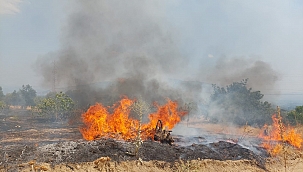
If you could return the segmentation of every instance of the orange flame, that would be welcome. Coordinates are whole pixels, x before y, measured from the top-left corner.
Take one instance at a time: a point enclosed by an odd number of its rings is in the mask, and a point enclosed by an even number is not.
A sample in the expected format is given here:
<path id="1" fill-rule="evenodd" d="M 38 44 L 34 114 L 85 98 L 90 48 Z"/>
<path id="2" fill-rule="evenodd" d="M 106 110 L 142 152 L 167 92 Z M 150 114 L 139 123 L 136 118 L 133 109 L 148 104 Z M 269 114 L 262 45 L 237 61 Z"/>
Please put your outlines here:
<path id="1" fill-rule="evenodd" d="M 87 140 L 94 140 L 101 137 L 113 138 L 117 139 L 130 140 L 136 138 L 139 125 L 139 120 L 130 118 L 129 115 L 131 111 L 131 107 L 134 102 L 135 101 L 127 98 L 123 98 L 117 103 L 113 107 L 113 112 L 109 113 L 110 108 L 98 103 L 90 107 L 82 116 L 84 127 L 80 128 L 83 138 Z M 188 113 L 184 111 L 178 111 L 178 106 L 177 102 L 172 101 L 168 99 L 167 104 L 161 106 L 155 103 L 156 108 L 157 106 L 157 111 L 149 115 L 149 123 L 142 124 L 141 131 L 141 139 L 145 140 L 152 137 L 158 120 L 161 120 L 163 124 L 163 127 L 167 127 L 168 129 L 172 129 L 175 125 L 181 121 L 181 117 Z"/>
<path id="2" fill-rule="evenodd" d="M 285 127 L 283 123 L 281 122 L 282 118 L 277 117 L 276 113 L 275 115 L 272 115 L 272 119 L 273 123 L 271 127 L 265 124 L 259 135 L 259 137 L 263 139 L 263 143 L 260 145 L 264 148 L 268 150 L 270 154 L 275 155 L 276 155 L 281 152 L 283 147 L 282 147 L 281 143 L 287 143 L 297 148 L 301 148 L 303 141 L 303 140 L 300 134 L 296 133 L 296 132 L 293 128 L 289 127 Z"/>

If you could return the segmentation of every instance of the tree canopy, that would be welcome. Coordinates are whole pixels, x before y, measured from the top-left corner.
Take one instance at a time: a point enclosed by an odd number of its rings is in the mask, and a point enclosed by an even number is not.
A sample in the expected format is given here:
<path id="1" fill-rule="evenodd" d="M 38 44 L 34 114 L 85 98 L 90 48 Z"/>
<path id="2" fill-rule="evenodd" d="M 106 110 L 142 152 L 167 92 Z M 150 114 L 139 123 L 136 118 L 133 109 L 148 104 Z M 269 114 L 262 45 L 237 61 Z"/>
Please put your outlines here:
<path id="1" fill-rule="evenodd" d="M 4 94 L 3 93 L 1 85 L 0 88 L 0 113 L 2 111 L 5 106 L 4 98 L 5 98 Z"/>
<path id="2" fill-rule="evenodd" d="M 7 93 L 4 99 L 5 103 L 8 105 L 16 106 L 24 104 L 23 100 L 20 94 L 20 92 L 18 92 L 15 90 L 11 93 Z"/>
<path id="3" fill-rule="evenodd" d="M 247 83 L 248 79 L 245 79 L 240 82 L 235 82 L 225 87 L 220 87 L 214 84 L 213 85 L 213 93 L 211 96 L 211 100 L 209 114 L 210 119 L 214 121 L 234 123 L 239 125 L 250 124 L 250 125 L 255 124 L 263 125 L 265 123 L 271 121 L 271 112 L 272 114 L 271 104 L 266 101 L 264 102 L 261 101 L 264 95 L 259 91 L 252 91 L 252 88 L 247 88 Z"/>
<path id="4" fill-rule="evenodd" d="M 68 96 L 64 93 L 60 92 L 61 93 L 52 93 L 48 94 L 45 98 L 42 99 L 37 102 L 36 109 L 40 115 L 47 115 L 54 116 L 56 119 L 61 118 L 65 116 L 71 114 L 74 109 L 75 102 Z"/>
<path id="5" fill-rule="evenodd" d="M 0 88 L 0 101 L 2 101 L 3 100 L 5 96 L 3 92 L 1 85 Z"/>
<path id="6" fill-rule="evenodd" d="M 25 103 L 24 102 L 24 106 L 34 106 L 35 104 L 34 100 L 36 96 L 36 91 L 31 87 L 33 86 L 27 85 L 22 85 L 22 89 L 20 89 L 20 93 Z"/>
<path id="7" fill-rule="evenodd" d="M 292 124 L 303 124 L 303 106 L 297 106 L 294 110 L 290 111 L 287 115 L 287 120 Z"/>

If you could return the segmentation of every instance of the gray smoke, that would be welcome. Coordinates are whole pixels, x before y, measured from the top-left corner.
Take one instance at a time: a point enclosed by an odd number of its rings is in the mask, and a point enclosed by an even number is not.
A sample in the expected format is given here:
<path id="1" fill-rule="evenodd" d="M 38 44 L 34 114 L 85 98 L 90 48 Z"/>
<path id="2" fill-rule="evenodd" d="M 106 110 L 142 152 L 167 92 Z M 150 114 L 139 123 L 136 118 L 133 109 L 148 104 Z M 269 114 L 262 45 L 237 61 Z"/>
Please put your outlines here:
<path id="1" fill-rule="evenodd" d="M 163 16 L 164 8 L 159 1 L 141 1 L 137 0 L 129 1 L 117 1 L 78 1 L 71 5 L 77 10 L 73 11 L 63 29 L 62 47 L 59 51 L 51 53 L 37 60 L 38 72 L 42 74 L 44 78 L 44 84 L 49 87 L 55 82 L 57 88 L 72 88 L 75 90 L 83 90 L 78 94 L 79 101 L 87 101 L 80 104 L 92 103 L 101 97 L 110 94 L 110 97 L 118 97 L 122 95 L 126 95 L 132 97 L 136 97 L 140 96 L 147 100 L 154 101 L 158 99 L 168 97 L 176 99 L 180 97 L 178 92 L 165 83 L 165 78 L 172 76 L 177 76 L 186 67 L 186 58 L 180 55 L 177 45 L 174 40 L 172 30 Z M 110 83 L 108 87 L 100 89 L 96 83 L 101 83 L 107 81 Z"/>
<path id="2" fill-rule="evenodd" d="M 203 89 L 203 83 L 198 81 L 219 84 L 228 84 L 248 78 L 250 86 L 257 89 L 272 88 L 273 84 L 277 79 L 275 71 L 266 63 L 260 60 L 235 58 L 229 59 L 219 59 L 215 67 L 196 70 L 189 65 L 190 57 L 184 56 L 180 50 L 180 37 L 165 16 L 166 9 L 165 2 L 159 0 L 153 1 L 145 1 L 139 0 L 123 1 L 113 0 L 109 1 L 101 0 L 92 0 L 88 1 L 76 1 L 70 4 L 73 10 L 64 25 L 62 31 L 62 44 L 59 50 L 40 57 L 37 61 L 37 70 L 44 78 L 43 84 L 50 88 L 55 82 L 57 89 L 66 89 L 76 99 L 82 107 L 100 101 L 111 103 L 115 102 L 120 96 L 125 95 L 131 98 L 140 97 L 148 101 L 161 101 L 167 98 L 185 102 L 200 100 Z"/>
<path id="3" fill-rule="evenodd" d="M 253 90 L 264 91 L 268 93 L 270 90 L 274 90 L 276 81 L 279 79 L 278 74 L 269 64 L 263 61 L 256 58 L 235 57 L 231 58 L 221 57 L 217 61 L 214 67 L 210 68 L 211 69 L 207 68 L 207 73 L 204 68 L 201 68 L 201 73 L 206 73 L 205 78 L 204 78 L 207 82 L 216 84 L 223 87 L 228 85 L 234 82 L 238 82 L 244 79 L 249 79 L 247 85 L 249 88 L 253 88 Z"/>

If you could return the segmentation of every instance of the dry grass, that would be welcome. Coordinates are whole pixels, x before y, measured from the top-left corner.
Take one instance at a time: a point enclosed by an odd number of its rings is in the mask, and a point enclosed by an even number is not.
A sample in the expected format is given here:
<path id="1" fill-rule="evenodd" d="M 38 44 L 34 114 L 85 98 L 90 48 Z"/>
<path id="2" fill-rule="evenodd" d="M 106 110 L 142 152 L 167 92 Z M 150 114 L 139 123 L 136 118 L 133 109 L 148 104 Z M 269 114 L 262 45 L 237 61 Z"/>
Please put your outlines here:
<path id="1" fill-rule="evenodd" d="M 106 171 L 110 171 L 112 169 L 109 162 L 112 160 L 108 157 L 100 157 L 100 158 L 94 161 L 93 164 L 95 165 L 94 168 L 96 168 L 100 170 L 101 171 L 105 170 Z"/>
<path id="2" fill-rule="evenodd" d="M 47 163 L 40 163 L 42 164 L 35 163 L 34 170 L 27 164 L 20 164 L 18 171 L 27 172 L 40 172 L 44 171 L 57 172 L 66 172 L 70 171 L 85 172 L 89 171 L 92 172 L 141 172 L 191 172 L 215 172 L 224 171 L 229 172 L 233 171 L 256 172 L 264 172 L 265 170 L 257 166 L 255 162 L 247 160 L 243 160 L 231 161 L 232 160 L 225 161 L 213 160 L 209 159 L 184 161 L 185 160 L 180 160 L 174 163 L 170 163 L 162 161 L 143 161 L 142 164 L 138 164 L 138 161 L 126 161 L 118 163 L 111 160 L 105 157 L 102 157 L 92 162 L 72 163 L 65 163 L 54 165 L 53 166 Z M 0 168 L 0 172 L 7 171 Z"/>
<path id="3" fill-rule="evenodd" d="M 131 107 L 132 110 L 138 115 L 139 119 L 139 125 L 137 129 L 137 136 L 134 142 L 135 148 L 135 154 L 140 163 L 142 163 L 142 161 L 140 157 L 139 156 L 139 151 L 141 146 L 143 142 L 141 138 L 141 132 L 142 121 L 143 115 L 148 113 L 150 110 L 150 106 L 144 101 L 140 98 L 136 101 L 135 101 Z"/>
<path id="4" fill-rule="evenodd" d="M 272 151 L 271 150 L 271 155 L 276 158 L 283 162 L 283 168 L 285 172 L 290 171 L 290 165 L 291 165 L 293 169 L 297 164 L 301 162 L 302 158 L 302 150 L 299 149 L 294 147 L 287 143 L 287 141 L 285 137 L 286 135 L 286 129 L 282 121 L 282 119 L 280 111 L 280 107 L 277 107 L 277 111 L 278 127 L 280 135 L 280 137 L 282 141 L 276 145 Z M 303 131 L 303 127 L 299 126 L 295 128 L 298 134 L 299 134 L 302 136 Z M 297 160 L 299 161 L 295 162 L 293 160 Z M 292 160 L 292 164 L 289 162 Z"/>
<path id="5" fill-rule="evenodd" d="M 176 162 L 173 167 L 174 168 L 176 172 L 194 172 L 201 171 L 200 159 L 196 160 L 186 161 L 180 159 L 179 162 Z"/>

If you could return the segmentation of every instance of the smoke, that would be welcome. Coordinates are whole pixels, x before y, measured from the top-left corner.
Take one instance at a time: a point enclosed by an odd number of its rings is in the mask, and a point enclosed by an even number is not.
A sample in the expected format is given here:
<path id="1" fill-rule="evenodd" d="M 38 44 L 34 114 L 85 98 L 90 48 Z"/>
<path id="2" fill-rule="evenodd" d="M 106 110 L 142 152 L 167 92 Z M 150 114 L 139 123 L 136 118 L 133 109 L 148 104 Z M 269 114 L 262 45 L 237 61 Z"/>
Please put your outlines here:
<path id="1" fill-rule="evenodd" d="M 76 10 L 71 14 L 63 28 L 61 49 L 41 57 L 37 61 L 37 71 L 43 75 L 44 80 L 43 85 L 50 87 L 55 83 L 57 88 L 72 88 L 75 90 L 86 90 L 77 93 L 73 92 L 75 97 L 84 104 L 90 104 L 100 98 L 110 94 L 110 97 L 117 97 L 124 95 L 131 97 L 136 97 L 140 96 L 149 101 L 161 100 L 167 97 L 175 99 L 178 99 L 179 93 L 165 82 L 165 78 L 172 76 L 178 76 L 178 73 L 182 73 L 187 61 L 185 57 L 181 56 L 173 35 L 172 30 L 163 16 L 164 8 L 159 1 L 135 1 L 90 1 L 88 2 L 78 1 L 72 5 Z M 107 87 L 102 89 L 96 85 L 107 81 L 111 84 Z"/>
<path id="2" fill-rule="evenodd" d="M 244 57 L 234 57 L 230 58 L 224 57 L 220 57 L 212 67 L 202 68 L 206 65 L 201 64 L 199 76 L 205 77 L 202 79 L 217 86 L 225 88 L 236 81 L 238 83 L 243 82 L 243 79 L 248 79 L 246 85 L 247 89 L 252 89 L 251 92 L 258 91 L 263 95 L 266 93 L 276 92 L 275 83 L 279 80 L 278 73 L 269 64 L 255 57 L 246 58 Z M 249 125 L 258 123 L 260 125 L 267 121 L 270 121 L 270 114 L 263 108 L 267 105 L 261 105 L 244 96 L 239 89 L 239 92 L 217 95 L 217 98 L 213 100 L 209 99 L 207 103 L 207 110 L 206 115 L 210 120 L 231 125 L 237 124 L 240 125 L 244 125 L 247 121 Z M 213 92 L 213 88 L 209 87 L 210 94 Z M 264 102 L 264 99 L 260 101 Z"/>
<path id="3" fill-rule="evenodd" d="M 221 58 L 217 60 L 215 65 L 211 65 L 206 68 L 202 67 L 198 69 L 191 66 L 192 58 L 183 54 L 180 41 L 182 37 L 166 17 L 167 4 L 161 0 L 151 1 L 134 0 L 130 1 L 119 1 L 115 0 L 107 1 L 91 1 L 76 1 L 70 4 L 72 11 L 62 29 L 61 48 L 57 51 L 49 53 L 39 58 L 36 63 L 37 72 L 43 76 L 43 85 L 49 88 L 55 84 L 57 89 L 65 89 L 77 101 L 80 106 L 87 106 L 99 101 L 105 104 L 110 104 L 116 101 L 120 96 L 125 95 L 131 98 L 140 97 L 149 102 L 162 101 L 168 98 L 181 102 L 200 102 L 205 92 L 203 82 L 223 85 L 249 78 L 249 86 L 259 90 L 272 88 L 277 78 L 276 72 L 267 63 L 260 60 L 240 58 Z M 193 63 L 205 63 L 206 59 L 201 60 Z M 212 61 L 217 59 L 210 54 Z"/>
<path id="4" fill-rule="evenodd" d="M 220 57 L 214 67 L 208 70 L 207 74 L 205 75 L 205 79 L 210 83 L 216 83 L 217 85 L 226 86 L 234 82 L 242 81 L 240 80 L 249 78 L 247 86 L 255 90 L 268 92 L 275 89 L 275 83 L 279 80 L 278 72 L 273 69 L 269 64 L 257 58 L 234 57 L 232 58 Z M 206 71 L 204 69 L 201 73 Z"/>

